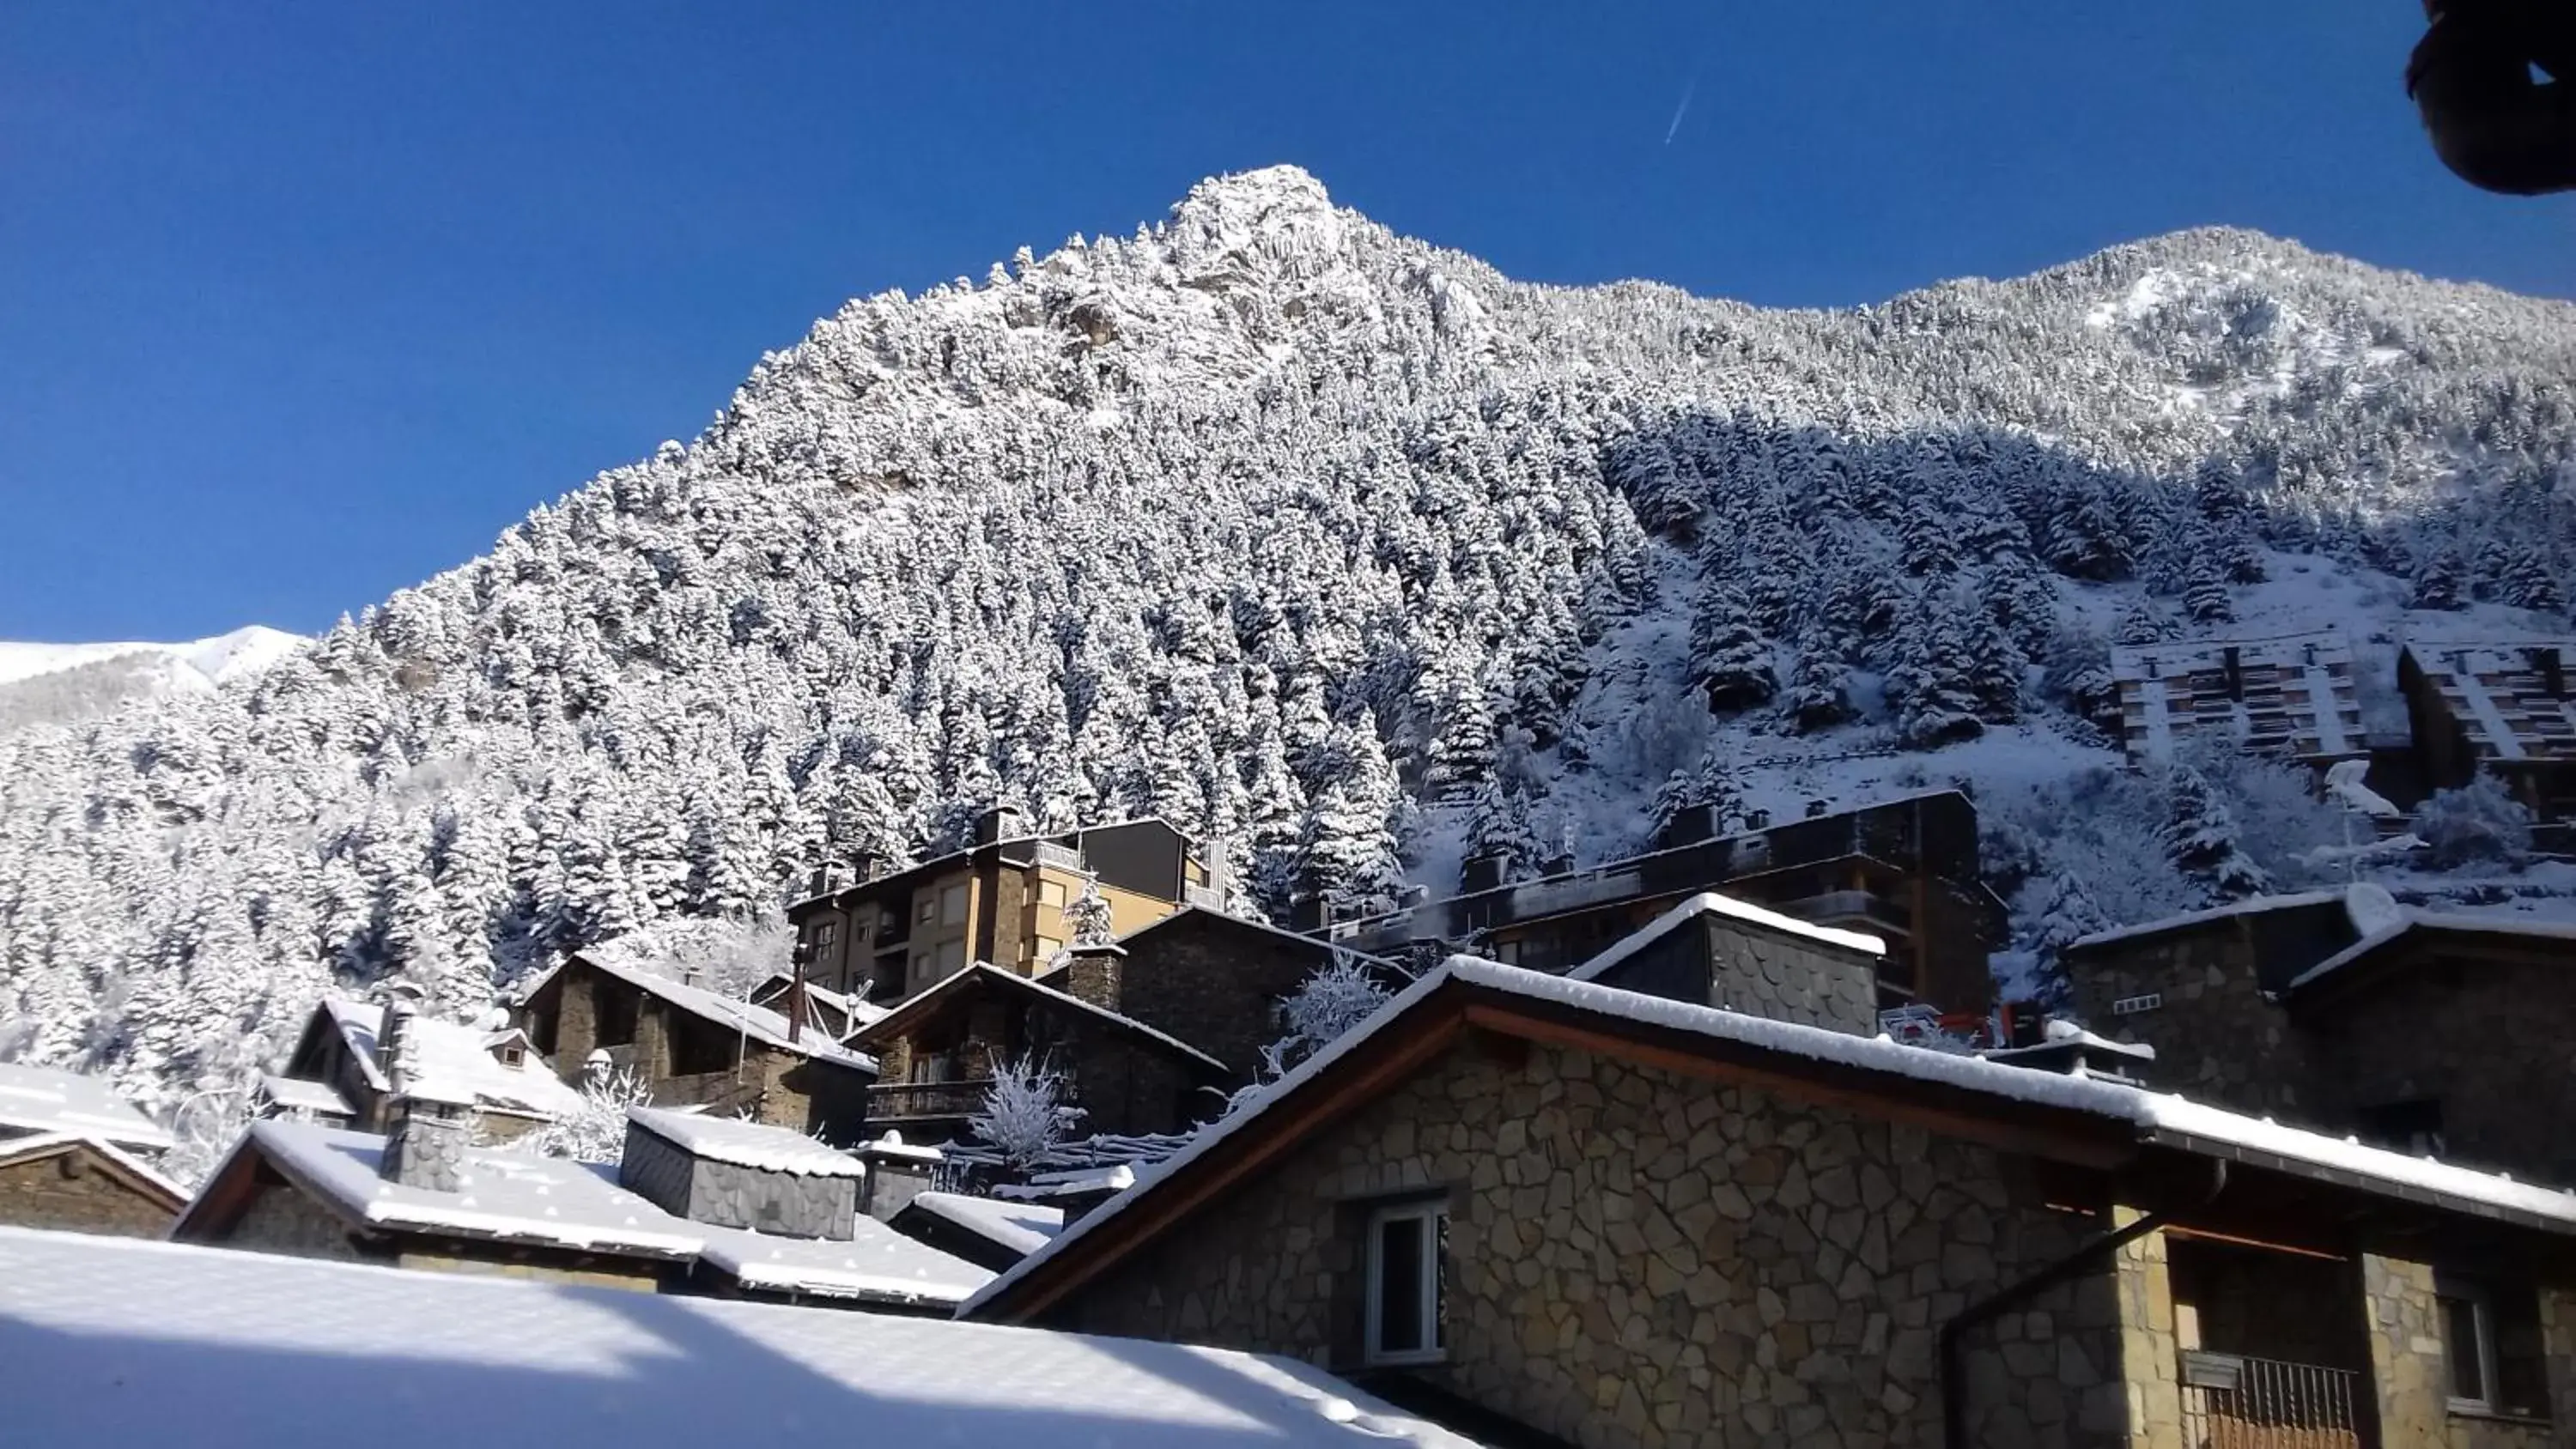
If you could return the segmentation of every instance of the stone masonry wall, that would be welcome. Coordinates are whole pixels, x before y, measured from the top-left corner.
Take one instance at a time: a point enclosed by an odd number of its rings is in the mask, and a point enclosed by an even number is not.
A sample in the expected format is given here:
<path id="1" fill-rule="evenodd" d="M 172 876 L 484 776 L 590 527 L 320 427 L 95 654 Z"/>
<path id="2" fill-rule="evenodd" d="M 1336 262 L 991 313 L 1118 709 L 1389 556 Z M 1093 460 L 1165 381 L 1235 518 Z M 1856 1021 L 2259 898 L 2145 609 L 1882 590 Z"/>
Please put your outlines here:
<path id="1" fill-rule="evenodd" d="M 303 1193 L 285 1185 L 262 1186 L 226 1238 L 221 1240 L 224 1246 L 293 1256 L 351 1261 L 374 1261 L 374 1255 L 361 1252 L 352 1240 L 346 1224 Z"/>
<path id="2" fill-rule="evenodd" d="M 1941 1436 L 1935 1330 L 1968 1304 L 2036 1270 L 2106 1224 L 2045 1208 L 2013 1159 L 1980 1147 L 1850 1114 L 1548 1048 L 1486 1050 L 1471 1040 L 1078 1294 L 1054 1321 L 1088 1330 L 1279 1352 L 1346 1369 L 1357 1365 L 1367 1206 L 1389 1196 L 1446 1193 L 1452 1208 L 1446 1283 L 1446 1362 L 1418 1371 L 1473 1402 L 1580 1445 L 1933 1446 Z M 1972 1443 L 2002 1449 L 2123 1444 L 2132 1410 L 2123 1380 L 2118 1273 L 2109 1269 L 2045 1293 L 1970 1339 Z"/>
<path id="3" fill-rule="evenodd" d="M 2555 1290 L 2541 1293 L 2540 1305 L 2554 1420 L 2547 1423 L 2456 1413 L 2449 1409 L 2449 1380 L 2434 1268 L 2426 1263 L 2367 1253 L 2360 1262 L 2362 1289 L 2368 1311 L 2372 1380 L 2376 1390 L 2381 1449 L 2543 1449 L 2576 1443 L 2576 1356 L 2576 1333 L 2567 1322 L 2570 1294 Z"/>
<path id="4" fill-rule="evenodd" d="M 167 1207 L 135 1190 L 86 1148 L 74 1146 L 67 1151 L 0 1168 L 0 1222 L 15 1226 L 138 1237 L 159 1237 L 169 1228 L 174 1216 Z"/>
<path id="5" fill-rule="evenodd" d="M 847 1240 L 852 1235 L 859 1180 L 855 1177 L 814 1176 L 764 1170 L 700 1159 L 694 1167 L 688 1217 L 700 1222 L 793 1237 Z"/>
<path id="6" fill-rule="evenodd" d="M 1187 1041 L 1247 1078 L 1259 1068 L 1261 1050 L 1280 1035 L 1273 1008 L 1332 957 L 1329 948 L 1266 929 L 1229 922 L 1205 912 L 1196 912 L 1133 940 L 1120 970 L 1115 1011 Z"/>
<path id="7" fill-rule="evenodd" d="M 2122 1041 L 2151 1045 L 2158 1053 L 2149 1075 L 2154 1086 L 2241 1111 L 2303 1122 L 2314 1120 L 2316 1097 L 2305 1038 L 2294 1032 L 2286 1013 L 2260 997 L 2253 941 L 2232 922 L 2222 920 L 2206 927 L 2093 949 L 2076 955 L 2067 968 L 2077 1014 L 2096 1031 Z M 2112 1003 L 2152 994 L 2162 997 L 2159 1007 L 2131 1015 L 2113 1015 Z"/>

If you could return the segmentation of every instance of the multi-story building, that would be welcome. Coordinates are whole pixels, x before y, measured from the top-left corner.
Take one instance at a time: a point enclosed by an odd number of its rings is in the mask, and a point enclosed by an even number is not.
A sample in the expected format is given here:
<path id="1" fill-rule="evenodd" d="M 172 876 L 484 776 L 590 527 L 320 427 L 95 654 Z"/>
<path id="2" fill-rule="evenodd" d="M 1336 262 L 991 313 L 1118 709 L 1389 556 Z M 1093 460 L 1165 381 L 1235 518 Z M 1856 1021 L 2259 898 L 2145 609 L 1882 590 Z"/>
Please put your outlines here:
<path id="1" fill-rule="evenodd" d="M 1106 904 L 1114 932 L 1136 929 L 1190 904 L 1222 905 L 1192 842 L 1164 821 L 1149 818 L 1049 835 L 1026 833 L 1016 812 L 994 809 L 979 820 L 973 846 L 904 869 L 885 871 L 873 860 L 856 861 L 854 884 L 819 878 L 811 897 L 790 907 L 788 915 L 808 956 L 808 980 L 839 993 L 879 1004 L 903 1000 L 979 961 L 1024 977 L 1042 971 L 1073 935 L 1065 910 L 1092 888 Z"/>
<path id="2" fill-rule="evenodd" d="M 2576 696 L 2571 696 L 2567 664 L 2576 657 L 2576 639 L 2535 638 L 2478 640 L 2411 639 L 2399 656 L 2399 679 L 2427 783 L 2438 788 L 2462 786 L 2482 771 L 2492 773 L 2547 822 L 2576 820 Z"/>
<path id="3" fill-rule="evenodd" d="M 2179 744 L 2197 735 L 2322 765 L 2371 753 L 2355 688 L 2355 659 L 2349 640 L 2337 633 L 2323 632 L 2264 638 L 2121 645 L 2111 650 L 2111 669 L 2119 710 L 2122 742 L 2133 763 L 2169 759 Z"/>
<path id="4" fill-rule="evenodd" d="M 1665 850 L 1515 885 L 1495 885 L 1372 918 L 1313 927 L 1337 944 L 1386 957 L 1423 945 L 1473 951 L 1532 969 L 1561 972 L 1580 965 L 1690 897 L 1715 890 L 1807 922 L 1877 937 L 1886 945 L 1877 985 L 1883 1008 L 1923 1002 L 1946 1012 L 1984 1013 L 1992 994 L 1987 954 L 2001 939 L 2005 908 L 1980 881 L 1976 809 L 1964 795 L 1947 789 L 1774 826 L 1757 815 L 1748 831 L 1718 836 L 1706 810 L 1684 812 Z"/>

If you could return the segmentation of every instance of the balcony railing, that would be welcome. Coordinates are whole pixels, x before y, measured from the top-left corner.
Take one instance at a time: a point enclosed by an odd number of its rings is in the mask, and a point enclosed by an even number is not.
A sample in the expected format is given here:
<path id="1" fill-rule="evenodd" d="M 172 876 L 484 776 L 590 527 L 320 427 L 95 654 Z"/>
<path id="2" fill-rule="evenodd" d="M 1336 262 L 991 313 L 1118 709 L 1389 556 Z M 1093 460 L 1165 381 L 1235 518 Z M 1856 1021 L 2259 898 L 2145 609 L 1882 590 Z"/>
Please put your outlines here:
<path id="1" fill-rule="evenodd" d="M 868 1119 L 872 1122 L 897 1122 L 910 1119 L 964 1117 L 983 1110 L 984 1098 L 991 1085 L 986 1079 L 939 1083 L 881 1083 L 870 1088 Z"/>
<path id="2" fill-rule="evenodd" d="M 1037 864 L 1075 872 L 1085 872 L 1088 868 L 1088 862 L 1080 850 L 1047 841 L 1034 842 L 1031 855 Z"/>
<path id="3" fill-rule="evenodd" d="M 2187 1449 L 2360 1449 L 2364 1442 L 2359 1404 L 2366 1390 L 2359 1372 L 2307 1364 L 2197 1351 L 2181 1355 L 2184 1443 Z"/>

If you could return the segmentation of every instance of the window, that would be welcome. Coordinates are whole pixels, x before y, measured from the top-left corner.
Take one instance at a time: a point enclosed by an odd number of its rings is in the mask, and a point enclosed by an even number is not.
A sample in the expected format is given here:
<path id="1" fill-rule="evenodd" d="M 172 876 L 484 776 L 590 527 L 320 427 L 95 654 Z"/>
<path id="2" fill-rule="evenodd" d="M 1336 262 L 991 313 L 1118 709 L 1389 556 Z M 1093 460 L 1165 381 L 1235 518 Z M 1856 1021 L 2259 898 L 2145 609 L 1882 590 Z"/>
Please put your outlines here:
<path id="1" fill-rule="evenodd" d="M 916 914 L 917 921 L 924 924 L 931 923 L 935 918 L 937 907 L 937 899 L 932 893 L 924 892 L 919 901 Z"/>
<path id="2" fill-rule="evenodd" d="M 1385 1207 L 1374 1212 L 1369 1221 L 1366 1321 L 1366 1360 L 1374 1364 L 1433 1362 L 1444 1356 L 1444 1271 L 1448 1224 L 1445 1202 L 1429 1199 Z"/>
<path id="3" fill-rule="evenodd" d="M 1064 943 L 1060 940 L 1042 935 L 1035 938 L 1035 958 L 1042 970 L 1051 963 L 1056 953 L 1063 948 Z"/>
<path id="4" fill-rule="evenodd" d="M 941 944 L 937 949 L 938 974 L 943 979 L 962 969 L 965 963 L 964 958 L 965 945 L 963 941 L 952 940 Z"/>
<path id="5" fill-rule="evenodd" d="M 2546 1384 L 2536 1293 L 2501 1289 L 2488 1283 L 2444 1276 L 2437 1289 L 2440 1329 L 2447 1370 L 2450 1407 L 2455 1412 L 2546 1418 Z"/>
<path id="6" fill-rule="evenodd" d="M 968 913 L 969 887 L 963 883 L 949 886 L 942 890 L 939 897 L 940 919 L 942 925 L 961 925 L 966 922 Z"/>
<path id="7" fill-rule="evenodd" d="M 1067 902 L 1067 892 L 1065 884 L 1061 881 L 1049 879 L 1040 879 L 1038 897 L 1041 906 L 1060 908 Z"/>
<path id="8" fill-rule="evenodd" d="M 813 940 L 812 960 L 817 963 L 826 962 L 832 958 L 837 941 L 837 921 L 826 920 L 818 924 Z"/>
<path id="9" fill-rule="evenodd" d="M 618 982 L 599 980 L 594 983 L 595 1047 L 603 1048 L 630 1045 L 636 1040 L 640 998 L 639 992 Z"/>

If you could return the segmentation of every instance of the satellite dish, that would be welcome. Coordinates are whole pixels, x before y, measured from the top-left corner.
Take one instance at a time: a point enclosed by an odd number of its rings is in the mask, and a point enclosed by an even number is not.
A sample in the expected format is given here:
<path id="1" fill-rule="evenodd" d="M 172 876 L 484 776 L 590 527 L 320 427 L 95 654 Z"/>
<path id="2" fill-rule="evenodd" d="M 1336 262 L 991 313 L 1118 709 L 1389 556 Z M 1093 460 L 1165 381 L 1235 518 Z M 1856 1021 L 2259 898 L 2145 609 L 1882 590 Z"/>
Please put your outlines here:
<path id="1" fill-rule="evenodd" d="M 2348 808 L 2376 819 L 2402 819 L 2405 813 L 2392 802 L 2368 788 L 2364 782 L 2370 763 L 2363 758 L 2338 761 L 2327 769 L 2324 783 L 2328 794 Z"/>

